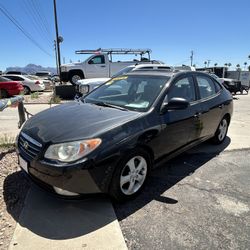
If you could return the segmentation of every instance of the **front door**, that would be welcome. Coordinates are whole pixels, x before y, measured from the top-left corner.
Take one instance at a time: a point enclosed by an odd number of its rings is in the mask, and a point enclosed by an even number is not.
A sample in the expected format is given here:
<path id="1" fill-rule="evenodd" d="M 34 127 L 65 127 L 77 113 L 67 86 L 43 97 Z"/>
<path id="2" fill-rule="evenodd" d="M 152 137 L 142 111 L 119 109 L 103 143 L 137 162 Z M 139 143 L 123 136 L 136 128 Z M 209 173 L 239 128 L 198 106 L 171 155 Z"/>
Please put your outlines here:
<path id="1" fill-rule="evenodd" d="M 108 62 L 105 62 L 105 56 L 103 55 L 98 55 L 93 57 L 86 62 L 86 78 L 96 78 L 109 77 L 109 71 Z"/>
<path id="2" fill-rule="evenodd" d="M 190 143 L 194 138 L 189 137 L 195 129 L 196 131 L 196 136 L 199 137 L 200 131 L 199 127 L 197 127 L 197 119 L 196 114 L 200 112 L 200 105 L 197 101 L 195 86 L 192 76 L 185 75 L 175 80 L 175 81 L 170 88 L 165 98 L 164 103 L 172 99 L 170 98 L 177 97 L 184 98 L 190 102 L 190 106 L 186 109 L 182 110 L 168 110 L 165 114 L 161 115 L 162 131 L 158 138 L 154 142 L 156 149 L 156 158 L 166 155 Z"/>

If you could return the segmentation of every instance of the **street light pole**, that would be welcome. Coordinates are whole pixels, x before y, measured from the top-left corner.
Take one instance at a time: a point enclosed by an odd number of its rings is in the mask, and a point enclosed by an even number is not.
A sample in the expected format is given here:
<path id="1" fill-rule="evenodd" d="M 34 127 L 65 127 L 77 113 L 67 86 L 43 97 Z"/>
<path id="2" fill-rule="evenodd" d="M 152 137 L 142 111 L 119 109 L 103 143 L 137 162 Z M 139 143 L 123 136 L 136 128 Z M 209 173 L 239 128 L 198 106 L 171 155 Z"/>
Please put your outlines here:
<path id="1" fill-rule="evenodd" d="M 57 72 L 59 73 L 60 83 L 61 81 L 61 64 L 60 49 L 60 42 L 58 32 L 57 14 L 56 5 L 56 0 L 53 0 L 54 4 L 54 14 L 55 22 L 56 38 L 56 42 L 57 58 L 58 63 L 57 68 L 58 66 Z"/>
<path id="2" fill-rule="evenodd" d="M 194 53 L 192 49 L 190 58 L 191 60 L 191 66 L 193 66 L 193 57 Z"/>

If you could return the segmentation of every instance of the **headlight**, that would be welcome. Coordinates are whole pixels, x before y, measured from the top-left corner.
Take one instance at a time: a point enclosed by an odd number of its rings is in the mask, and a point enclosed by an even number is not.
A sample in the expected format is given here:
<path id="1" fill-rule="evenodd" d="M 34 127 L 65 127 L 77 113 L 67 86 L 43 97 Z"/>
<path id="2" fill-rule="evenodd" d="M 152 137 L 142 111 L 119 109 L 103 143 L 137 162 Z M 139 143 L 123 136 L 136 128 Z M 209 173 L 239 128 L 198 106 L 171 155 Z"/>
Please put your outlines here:
<path id="1" fill-rule="evenodd" d="M 84 86 L 80 86 L 80 92 L 83 94 L 87 94 L 89 91 L 89 86 L 87 85 L 82 85 Z"/>
<path id="2" fill-rule="evenodd" d="M 67 69 L 65 66 L 61 66 L 61 72 L 65 72 Z"/>
<path id="3" fill-rule="evenodd" d="M 45 154 L 45 158 L 51 159 L 54 160 L 58 160 L 62 162 L 70 162 L 75 161 L 85 156 L 97 148 L 101 143 L 101 139 L 97 138 L 95 139 L 94 139 L 78 141 L 64 143 L 51 145 L 47 150 Z"/>

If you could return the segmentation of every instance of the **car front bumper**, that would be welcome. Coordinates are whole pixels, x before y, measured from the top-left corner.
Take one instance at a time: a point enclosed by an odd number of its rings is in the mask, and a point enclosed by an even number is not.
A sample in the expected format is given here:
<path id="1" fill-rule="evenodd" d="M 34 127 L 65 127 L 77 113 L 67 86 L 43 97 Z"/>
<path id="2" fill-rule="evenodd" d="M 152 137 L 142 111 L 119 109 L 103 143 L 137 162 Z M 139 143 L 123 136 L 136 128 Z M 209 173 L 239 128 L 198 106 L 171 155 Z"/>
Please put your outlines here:
<path id="1" fill-rule="evenodd" d="M 97 165 L 95 165 L 94 161 L 86 158 L 82 161 L 78 163 L 71 165 L 67 165 L 59 166 L 50 162 L 43 160 L 36 159 L 30 160 L 25 153 L 21 147 L 17 147 L 17 151 L 19 162 L 20 167 L 27 173 L 31 180 L 43 188 L 51 192 L 59 194 L 58 189 L 60 189 L 63 191 L 74 193 L 76 195 L 89 194 L 104 193 L 108 193 L 109 186 L 115 166 L 117 161 L 113 159 L 101 162 Z M 67 196 L 67 193 L 62 195 Z M 25 161 L 25 168 L 23 165 Z"/>

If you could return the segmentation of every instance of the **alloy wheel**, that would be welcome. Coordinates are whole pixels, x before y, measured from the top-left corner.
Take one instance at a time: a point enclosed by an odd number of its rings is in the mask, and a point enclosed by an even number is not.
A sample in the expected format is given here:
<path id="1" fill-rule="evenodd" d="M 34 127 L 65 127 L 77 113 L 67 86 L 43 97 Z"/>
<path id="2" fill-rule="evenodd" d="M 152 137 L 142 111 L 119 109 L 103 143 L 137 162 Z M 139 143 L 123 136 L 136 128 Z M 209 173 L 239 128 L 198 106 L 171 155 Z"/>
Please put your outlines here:
<path id="1" fill-rule="evenodd" d="M 148 167 L 147 162 L 145 158 L 141 156 L 135 156 L 132 158 L 127 162 L 122 170 L 120 178 L 120 187 L 122 192 L 126 195 L 131 195 L 136 193 L 142 186 L 146 178 L 147 174 Z"/>
<path id="2" fill-rule="evenodd" d="M 219 131 L 218 138 L 221 142 L 225 137 L 227 132 L 228 123 L 227 125 L 227 120 L 225 119 L 223 119 L 220 124 L 219 127 Z"/>

